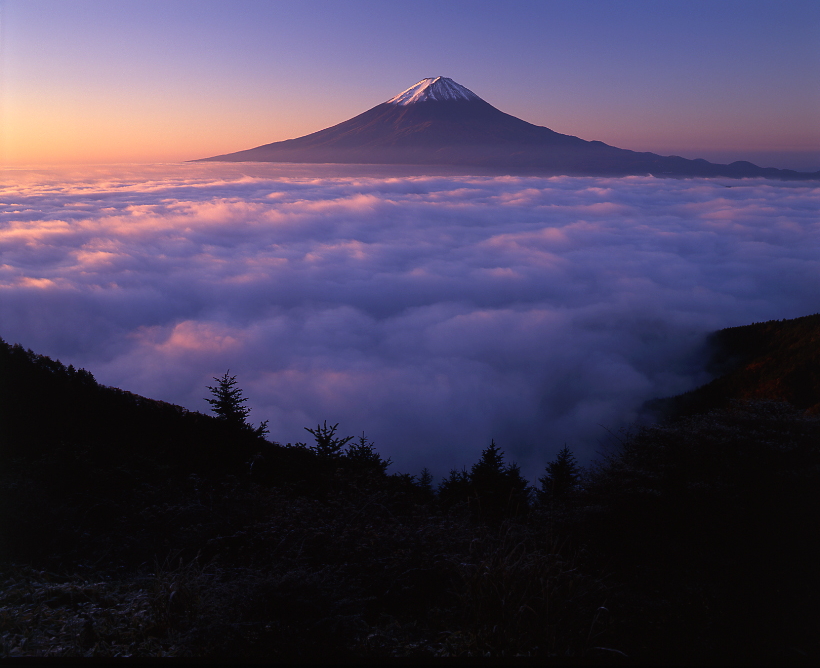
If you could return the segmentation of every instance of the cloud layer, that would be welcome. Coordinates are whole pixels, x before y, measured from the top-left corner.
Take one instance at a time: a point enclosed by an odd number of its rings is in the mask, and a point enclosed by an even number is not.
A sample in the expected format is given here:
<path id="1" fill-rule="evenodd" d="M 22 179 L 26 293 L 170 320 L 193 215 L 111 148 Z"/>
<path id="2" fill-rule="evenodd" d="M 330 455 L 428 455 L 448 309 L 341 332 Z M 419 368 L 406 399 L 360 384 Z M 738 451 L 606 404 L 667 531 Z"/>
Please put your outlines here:
<path id="1" fill-rule="evenodd" d="M 346 433 L 366 432 L 400 469 L 415 472 L 426 464 L 438 473 L 473 462 L 492 437 L 533 476 L 565 441 L 584 459 L 593 456 L 608 433 L 635 418 L 643 400 L 684 391 L 706 380 L 697 359 L 704 335 L 713 329 L 774 318 L 794 317 L 820 311 L 820 229 L 817 185 L 762 181 L 496 177 L 380 173 L 374 168 L 206 164 L 5 173 L 0 200 L 0 337 L 91 370 L 101 382 L 205 411 L 205 386 L 229 367 L 251 399 L 253 420 L 269 419 L 273 439 L 305 440 L 303 427 L 327 419 Z"/>

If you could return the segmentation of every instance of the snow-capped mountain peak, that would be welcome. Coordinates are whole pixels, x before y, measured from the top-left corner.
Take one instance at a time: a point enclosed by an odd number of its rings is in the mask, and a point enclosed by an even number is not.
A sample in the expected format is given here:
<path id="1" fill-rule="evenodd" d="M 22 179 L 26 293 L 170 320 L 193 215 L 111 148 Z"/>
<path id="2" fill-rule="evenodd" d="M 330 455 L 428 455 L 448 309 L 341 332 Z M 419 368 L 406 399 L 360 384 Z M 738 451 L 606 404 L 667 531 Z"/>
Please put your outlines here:
<path id="1" fill-rule="evenodd" d="M 424 79 L 387 101 L 387 104 L 405 106 L 424 101 L 434 101 L 481 100 L 476 94 L 447 77 L 438 76 Z"/>

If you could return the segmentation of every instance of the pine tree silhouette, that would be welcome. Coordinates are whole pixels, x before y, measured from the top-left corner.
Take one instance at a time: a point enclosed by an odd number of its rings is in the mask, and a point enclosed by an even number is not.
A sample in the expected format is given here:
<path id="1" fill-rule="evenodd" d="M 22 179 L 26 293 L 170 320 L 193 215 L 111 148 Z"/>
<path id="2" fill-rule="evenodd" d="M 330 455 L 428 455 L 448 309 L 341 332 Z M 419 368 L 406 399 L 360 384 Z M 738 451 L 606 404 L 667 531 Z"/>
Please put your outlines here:
<path id="1" fill-rule="evenodd" d="M 418 479 L 418 485 L 424 492 L 428 494 L 432 494 L 433 489 L 432 484 L 433 480 L 433 476 L 430 470 L 425 466 L 420 473 Z"/>
<path id="2" fill-rule="evenodd" d="M 465 470 L 451 469 L 447 477 L 442 480 L 437 489 L 437 494 L 439 501 L 443 507 L 449 508 L 459 503 L 468 501 L 470 494 L 469 476 Z"/>
<path id="3" fill-rule="evenodd" d="M 470 503 L 476 513 L 485 519 L 497 519 L 506 515 L 516 515 L 526 512 L 529 504 L 528 500 L 529 492 L 528 483 L 521 475 L 519 467 L 513 463 L 504 465 L 504 454 L 492 440 L 488 448 L 482 451 L 481 459 L 472 467 L 468 477 L 469 485 Z"/>
<path id="4" fill-rule="evenodd" d="M 537 491 L 537 495 L 540 502 L 546 504 L 566 502 L 579 483 L 581 471 L 572 452 L 565 444 L 558 454 L 555 460 L 547 464 L 544 476 L 538 479 L 540 486 Z"/>
<path id="5" fill-rule="evenodd" d="M 348 446 L 344 454 L 345 460 L 356 468 L 361 470 L 365 470 L 369 469 L 380 473 L 384 473 L 391 462 L 390 458 L 384 460 L 374 447 L 374 442 L 367 439 L 363 432 L 357 441 Z"/>
<path id="6" fill-rule="evenodd" d="M 251 431 L 256 435 L 261 437 L 268 433 L 268 421 L 264 421 L 256 428 L 246 421 L 251 409 L 243 405 L 249 399 L 243 396 L 243 391 L 237 387 L 236 375 L 231 376 L 229 370 L 222 376 L 213 378 L 218 383 L 214 386 L 207 386 L 214 398 L 204 398 L 210 405 L 213 413 L 219 418 L 234 426 Z"/>
<path id="7" fill-rule="evenodd" d="M 316 429 L 305 427 L 305 430 L 312 434 L 315 440 L 315 444 L 312 448 L 317 455 L 324 458 L 336 458 L 342 456 L 342 451 L 344 447 L 349 441 L 353 440 L 352 436 L 341 438 L 337 438 L 335 434 L 338 427 L 338 423 L 329 427 L 326 420 L 322 425 L 317 425 Z"/>

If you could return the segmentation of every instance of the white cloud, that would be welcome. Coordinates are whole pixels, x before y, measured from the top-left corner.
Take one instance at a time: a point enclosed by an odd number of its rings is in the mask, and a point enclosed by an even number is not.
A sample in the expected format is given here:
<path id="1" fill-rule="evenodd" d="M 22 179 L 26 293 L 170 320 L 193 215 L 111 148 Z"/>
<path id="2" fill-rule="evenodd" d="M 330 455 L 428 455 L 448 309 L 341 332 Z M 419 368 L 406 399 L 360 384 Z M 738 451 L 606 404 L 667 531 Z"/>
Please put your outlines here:
<path id="1" fill-rule="evenodd" d="M 795 317 L 820 310 L 820 229 L 817 184 L 761 181 L 497 177 L 382 175 L 374 168 L 207 164 L 133 167 L 81 172 L 16 172 L 13 184 L 0 188 L 0 336 L 91 370 L 101 382 L 201 410 L 210 378 L 230 368 L 250 397 L 254 420 L 270 419 L 274 439 L 304 440 L 303 427 L 327 419 L 349 434 L 365 430 L 402 470 L 470 465 L 492 437 L 533 476 L 565 441 L 583 458 L 593 455 L 607 431 L 632 420 L 643 400 L 686 390 L 704 380 L 695 356 L 704 334 L 714 329 L 774 318 Z"/>

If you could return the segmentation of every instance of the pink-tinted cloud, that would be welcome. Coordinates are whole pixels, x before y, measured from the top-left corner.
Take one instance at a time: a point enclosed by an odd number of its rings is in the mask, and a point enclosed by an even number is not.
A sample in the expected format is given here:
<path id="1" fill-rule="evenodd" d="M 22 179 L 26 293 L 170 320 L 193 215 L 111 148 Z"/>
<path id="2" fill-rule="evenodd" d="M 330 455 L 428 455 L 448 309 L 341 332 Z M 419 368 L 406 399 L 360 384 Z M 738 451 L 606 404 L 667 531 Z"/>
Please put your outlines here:
<path id="1" fill-rule="evenodd" d="M 717 328 L 773 318 L 794 317 L 820 310 L 818 186 L 764 181 L 495 177 L 380 173 L 374 168 L 202 164 L 15 173 L 0 190 L 0 336 L 91 370 L 101 382 L 205 411 L 205 386 L 230 367 L 250 397 L 255 421 L 269 419 L 274 439 L 304 440 L 303 427 L 327 418 L 349 433 L 364 431 L 405 471 L 428 465 L 439 471 L 473 462 L 492 437 L 533 475 L 566 441 L 584 458 L 592 456 L 607 432 L 633 420 L 644 400 L 683 391 L 705 380 L 697 357 L 704 334 Z"/>

